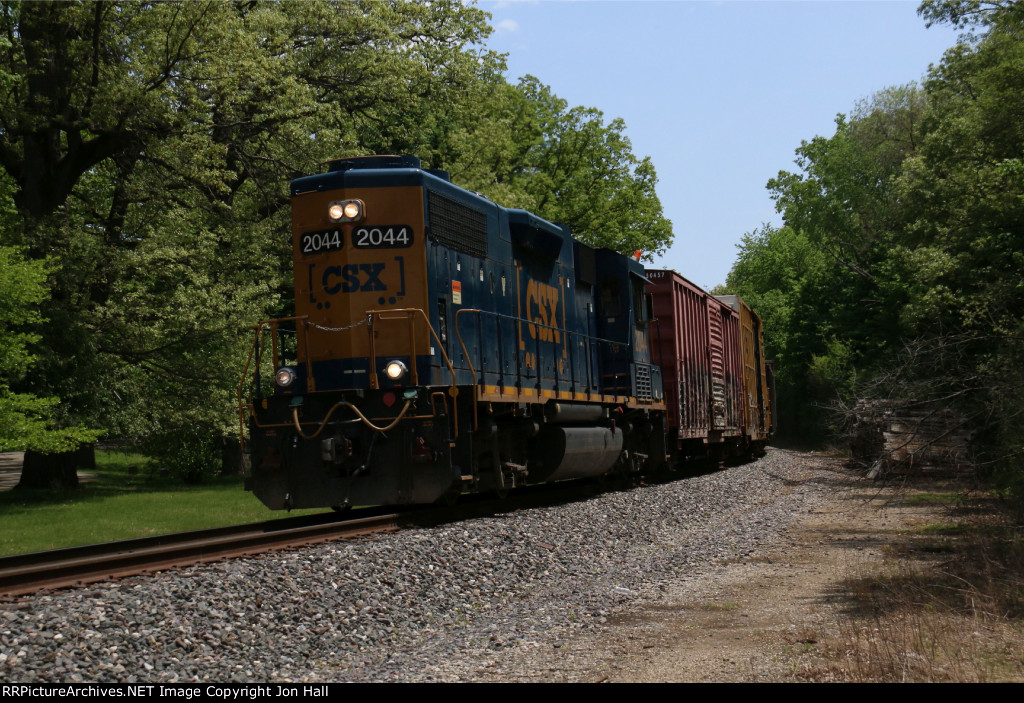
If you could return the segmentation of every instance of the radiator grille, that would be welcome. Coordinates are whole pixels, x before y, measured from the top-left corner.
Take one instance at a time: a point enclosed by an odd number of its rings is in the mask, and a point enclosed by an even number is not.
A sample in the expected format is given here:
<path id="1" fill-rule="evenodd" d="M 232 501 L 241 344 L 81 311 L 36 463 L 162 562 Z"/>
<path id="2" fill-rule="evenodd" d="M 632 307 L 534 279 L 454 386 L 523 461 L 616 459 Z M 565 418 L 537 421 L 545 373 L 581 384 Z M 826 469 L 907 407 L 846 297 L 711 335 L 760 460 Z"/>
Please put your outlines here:
<path id="1" fill-rule="evenodd" d="M 430 236 L 446 246 L 484 259 L 487 255 L 487 224 L 485 214 L 467 206 L 449 199 L 432 191 L 428 191 L 428 211 Z"/>
<path id="2" fill-rule="evenodd" d="M 635 367 L 635 377 L 636 397 L 639 399 L 648 400 L 652 400 L 652 388 L 650 367 L 644 364 L 637 364 Z"/>

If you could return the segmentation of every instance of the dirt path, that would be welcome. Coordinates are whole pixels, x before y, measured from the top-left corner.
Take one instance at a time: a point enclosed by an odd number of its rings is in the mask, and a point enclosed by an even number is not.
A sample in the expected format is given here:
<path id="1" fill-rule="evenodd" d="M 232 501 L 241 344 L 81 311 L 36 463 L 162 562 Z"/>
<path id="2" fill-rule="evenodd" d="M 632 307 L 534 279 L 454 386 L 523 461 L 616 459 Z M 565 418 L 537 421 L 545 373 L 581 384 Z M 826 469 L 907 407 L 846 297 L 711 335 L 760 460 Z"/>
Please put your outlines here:
<path id="1" fill-rule="evenodd" d="M 906 530 L 932 518 L 935 507 L 908 508 L 893 500 L 893 491 L 837 479 L 835 499 L 805 517 L 791 533 L 792 543 L 752 562 L 734 564 L 714 574 L 696 580 L 680 592 L 666 594 L 666 603 L 620 623 L 629 632 L 621 656 L 624 662 L 606 675 L 609 682 L 786 680 L 799 677 L 802 668 L 815 658 L 823 641 L 840 637 L 839 615 L 849 605 L 848 590 L 850 583 L 870 569 L 882 566 L 892 530 Z"/>
<path id="2" fill-rule="evenodd" d="M 0 491 L 9 490 L 13 488 L 17 484 L 20 479 L 24 454 L 21 452 L 0 452 Z"/>
<path id="3" fill-rule="evenodd" d="M 912 540 L 920 526 L 941 521 L 947 509 L 934 505 L 908 504 L 907 498 L 915 489 L 885 487 L 855 479 L 836 463 L 832 468 L 832 498 L 789 530 L 789 542 L 773 551 L 745 561 L 727 564 L 707 575 L 690 578 L 670 587 L 657 603 L 640 604 L 599 632 L 567 644 L 549 670 L 555 679 L 602 682 L 712 682 L 829 680 L 835 653 L 849 633 L 849 620 L 842 616 L 855 604 L 851 597 L 860 577 L 884 568 L 893 540 Z"/>

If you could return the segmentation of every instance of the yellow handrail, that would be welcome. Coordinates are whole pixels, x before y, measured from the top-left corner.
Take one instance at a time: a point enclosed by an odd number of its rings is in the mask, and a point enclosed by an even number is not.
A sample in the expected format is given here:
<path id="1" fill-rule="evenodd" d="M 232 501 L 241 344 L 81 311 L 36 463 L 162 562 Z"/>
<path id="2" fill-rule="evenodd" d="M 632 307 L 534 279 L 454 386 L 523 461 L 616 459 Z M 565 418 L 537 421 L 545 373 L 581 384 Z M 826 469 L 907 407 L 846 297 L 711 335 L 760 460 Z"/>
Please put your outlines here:
<path id="1" fill-rule="evenodd" d="M 411 318 L 416 314 L 422 316 L 427 328 L 434 339 L 450 374 L 451 382 L 449 389 L 449 394 L 453 399 L 453 421 L 454 439 L 458 438 L 459 433 L 457 401 L 458 389 L 456 385 L 455 370 L 440 339 L 430 323 L 429 319 L 424 311 L 419 308 L 399 308 L 383 310 L 369 310 L 365 312 L 370 320 L 374 317 L 378 319 L 396 319 L 381 316 L 388 313 L 407 313 Z M 372 339 L 372 325 L 368 325 L 370 342 L 370 368 L 373 374 L 372 379 L 373 383 L 372 387 L 376 387 L 376 359 Z M 410 339 L 412 346 L 410 357 L 412 364 L 416 366 L 415 339 Z"/>
<path id="2" fill-rule="evenodd" d="M 308 316 L 303 316 L 262 320 L 256 325 L 251 327 L 255 332 L 248 356 L 242 372 L 240 382 L 237 389 L 237 397 L 240 429 L 239 438 L 240 448 L 244 453 L 245 410 L 250 408 L 251 404 L 245 402 L 242 396 L 248 373 L 258 346 L 261 334 L 267 330 L 266 325 L 271 325 L 271 329 L 276 329 L 278 323 L 292 321 L 308 320 Z M 272 353 L 276 368 L 277 354 L 277 341 L 275 337 L 272 342 L 274 349 Z M 311 368 L 307 360 L 307 375 L 311 375 Z"/>
<path id="3" fill-rule="evenodd" d="M 371 388 L 379 388 L 376 370 L 376 352 L 373 340 L 373 320 L 397 319 L 393 315 L 398 314 L 407 318 L 409 322 L 411 373 L 410 379 L 415 387 L 419 385 L 419 377 L 414 333 L 415 329 L 414 320 L 417 315 L 421 317 L 435 342 L 450 376 L 448 395 L 452 398 L 453 438 L 457 439 L 459 435 L 456 376 L 454 367 L 439 337 L 424 310 L 419 308 L 400 308 L 383 310 L 367 310 L 365 321 L 368 327 L 370 366 L 373 370 L 370 376 Z M 310 391 L 315 391 L 315 382 L 308 342 L 308 329 L 311 324 L 307 315 L 292 317 L 262 320 L 252 328 L 255 333 L 237 390 L 237 396 L 240 432 L 239 436 L 240 446 L 244 451 L 245 416 L 247 410 L 254 415 L 254 405 L 243 398 L 243 391 L 255 357 L 259 364 L 257 351 L 262 333 L 276 330 L 280 323 L 295 321 L 297 329 L 301 325 L 304 345 L 307 383 Z M 390 429 L 405 416 L 412 401 L 408 401 L 399 416 L 384 428 L 377 427 L 348 401 L 342 401 L 331 408 L 316 432 L 310 436 L 304 435 L 298 422 L 297 410 L 293 410 L 293 422 L 298 428 L 300 436 L 309 439 L 317 436 L 335 409 L 343 405 L 350 407 L 368 427 L 380 431 Z M 276 364 L 278 353 L 276 337 L 272 342 L 272 354 Z M 474 429 L 477 424 L 474 411 Z M 437 414 L 432 400 L 432 410 Z"/>

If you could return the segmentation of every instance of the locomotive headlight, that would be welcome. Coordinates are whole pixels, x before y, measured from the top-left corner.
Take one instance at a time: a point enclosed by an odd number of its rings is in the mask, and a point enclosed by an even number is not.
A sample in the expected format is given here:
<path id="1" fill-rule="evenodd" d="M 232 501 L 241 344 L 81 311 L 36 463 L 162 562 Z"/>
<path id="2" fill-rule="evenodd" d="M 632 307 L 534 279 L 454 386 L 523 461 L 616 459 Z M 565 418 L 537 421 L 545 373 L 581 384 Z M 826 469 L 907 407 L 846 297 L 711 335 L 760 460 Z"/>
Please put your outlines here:
<path id="1" fill-rule="evenodd" d="M 393 381 L 399 381 L 407 374 L 408 369 L 402 361 L 398 360 L 394 360 L 387 363 L 385 367 L 385 372 L 388 378 Z"/>
<path id="2" fill-rule="evenodd" d="M 287 367 L 282 367 L 275 373 L 275 378 L 277 385 L 283 388 L 286 388 L 292 385 L 296 378 L 296 374 L 293 368 Z"/>
<path id="3" fill-rule="evenodd" d="M 333 201 L 328 208 L 328 217 L 333 222 L 346 222 L 357 221 L 363 219 L 364 213 L 364 203 L 360 200 Z"/>

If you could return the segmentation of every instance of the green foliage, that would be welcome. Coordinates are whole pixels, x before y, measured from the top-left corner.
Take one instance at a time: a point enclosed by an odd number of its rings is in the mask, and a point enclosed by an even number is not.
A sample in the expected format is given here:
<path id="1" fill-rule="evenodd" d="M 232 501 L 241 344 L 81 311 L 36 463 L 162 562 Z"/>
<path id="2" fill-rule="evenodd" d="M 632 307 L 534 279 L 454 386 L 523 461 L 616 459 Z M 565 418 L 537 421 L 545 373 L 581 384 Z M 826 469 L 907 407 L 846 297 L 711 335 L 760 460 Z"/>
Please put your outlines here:
<path id="1" fill-rule="evenodd" d="M 217 475 L 221 467 L 220 445 L 216 437 L 209 428 L 195 426 L 150 436 L 145 445 L 146 452 L 172 476 L 188 484 L 195 484 L 207 482 Z"/>
<path id="2" fill-rule="evenodd" d="M 38 340 L 38 335 L 18 330 L 43 321 L 36 307 L 45 295 L 46 267 L 43 261 L 25 261 L 14 248 L 0 247 L 0 372 L 6 382 L 20 379 L 27 370 L 32 360 L 27 350 L 28 345 Z"/>
<path id="3" fill-rule="evenodd" d="M 29 345 L 39 340 L 39 335 L 25 330 L 44 321 L 36 308 L 46 295 L 45 283 L 47 268 L 45 261 L 26 261 L 15 248 L 0 247 L 0 451 L 33 449 L 39 451 L 67 451 L 75 448 L 81 443 L 94 441 L 100 433 L 88 431 L 80 427 L 55 428 L 53 418 L 58 399 L 11 391 L 12 385 L 22 381 L 36 360 L 28 351 Z"/>
<path id="4" fill-rule="evenodd" d="M 912 85 L 883 91 L 858 106 L 853 119 L 849 121 L 841 114 L 836 121 L 836 133 L 830 138 L 817 137 L 799 147 L 797 162 L 804 174 L 781 172 L 768 186 L 787 225 L 804 233 L 837 263 L 863 279 L 868 286 L 878 285 L 876 265 L 892 244 L 905 216 L 897 193 L 895 179 L 905 158 L 913 152 L 918 141 L 925 101 L 919 89 Z"/>
<path id="5" fill-rule="evenodd" d="M 799 172 L 782 172 L 768 184 L 786 226 L 747 235 L 726 287 L 747 299 L 766 320 L 768 354 L 777 357 L 782 429 L 793 416 L 801 432 L 822 426 L 805 420 L 831 398 L 845 407 L 855 397 L 878 396 L 952 403 L 971 417 L 995 464 L 1018 464 L 1024 443 L 1018 429 L 1024 382 L 1019 371 L 1024 353 L 1024 166 L 1024 14 L 1019 3 L 939 0 L 922 4 L 920 12 L 927 20 L 983 29 L 949 50 L 923 83 L 882 90 L 837 119 L 834 135 L 805 141 L 797 151 Z"/>
<path id="6" fill-rule="evenodd" d="M 827 344 L 826 354 L 818 355 L 812 355 L 808 370 L 809 381 L 820 389 L 818 395 L 836 397 L 842 400 L 849 400 L 853 398 L 856 378 L 856 371 L 853 361 L 853 355 L 849 345 L 833 337 Z"/>
<path id="7" fill-rule="evenodd" d="M 420 118 L 467 110 L 461 92 L 494 67 L 495 57 L 470 47 L 488 32 L 483 12 L 456 2 L 310 2 L 296 3 L 4 3 L 0 11 L 4 49 L 0 54 L 0 163 L 3 167 L 0 244 L 21 245 L 33 261 L 51 261 L 50 290 L 22 341 L 36 345 L 37 372 L 20 378 L 22 395 L 5 397 L 39 416 L 49 410 L 60 423 L 108 428 L 114 436 L 139 439 L 201 426 L 212 435 L 234 425 L 234 390 L 251 323 L 283 312 L 290 283 L 287 190 L 288 178 L 315 171 L 325 159 L 355 153 L 422 150 L 434 138 L 436 126 Z"/>
<path id="8" fill-rule="evenodd" d="M 721 292 L 740 295 L 761 317 L 764 325 L 766 355 L 775 365 L 777 405 L 781 416 L 778 426 L 781 436 L 791 439 L 819 436 L 825 421 L 818 406 L 826 405 L 831 398 L 829 384 L 813 384 L 808 376 L 808 367 L 815 355 L 827 355 L 828 331 L 837 332 L 830 308 L 834 291 L 830 289 L 829 258 L 802 233 L 790 227 L 775 228 L 765 224 L 760 230 L 744 235 L 740 244 L 738 257 Z"/>
<path id="9" fill-rule="evenodd" d="M 966 27 L 974 25 L 991 25 L 1006 20 L 1013 20 L 1012 14 L 1021 15 L 1020 3 L 1016 0 L 924 0 L 919 7 L 918 12 L 925 20 L 928 27 L 935 23 L 949 23 L 955 27 Z"/>
<path id="10" fill-rule="evenodd" d="M 594 108 L 568 107 L 565 101 L 553 95 L 548 87 L 529 76 L 520 82 L 520 87 L 530 103 L 537 107 L 541 138 L 527 153 L 526 167 L 534 174 L 525 185 L 535 204 L 535 211 L 550 220 L 567 224 L 579 238 L 594 246 L 612 248 L 628 254 L 638 249 L 653 253 L 662 253 L 671 242 L 671 224 L 664 218 L 654 190 L 657 179 L 649 158 L 640 160 L 633 156 L 629 140 L 624 136 L 625 124 L 621 119 L 615 119 L 605 126 L 602 113 Z"/>
<path id="11" fill-rule="evenodd" d="M 483 85 L 481 114 L 452 137 L 448 163 L 454 180 L 506 206 L 527 209 L 551 221 L 568 225 L 575 236 L 593 246 L 610 248 L 628 254 L 641 249 L 649 258 L 664 251 L 672 242 L 671 223 L 665 218 L 654 188 L 658 180 L 651 159 L 634 157 L 621 118 L 606 124 L 599 109 L 571 107 L 533 76 L 525 77 L 515 86 L 493 82 Z"/>
<path id="12" fill-rule="evenodd" d="M 790 355 L 797 353 L 792 335 L 801 333 L 801 320 L 813 315 L 819 305 L 803 305 L 803 290 L 812 287 L 826 265 L 826 258 L 801 232 L 789 227 L 775 228 L 765 224 L 760 230 L 744 235 L 739 246 L 739 254 L 724 287 L 730 292 L 742 296 L 762 317 L 765 329 L 766 353 L 787 368 Z"/>

